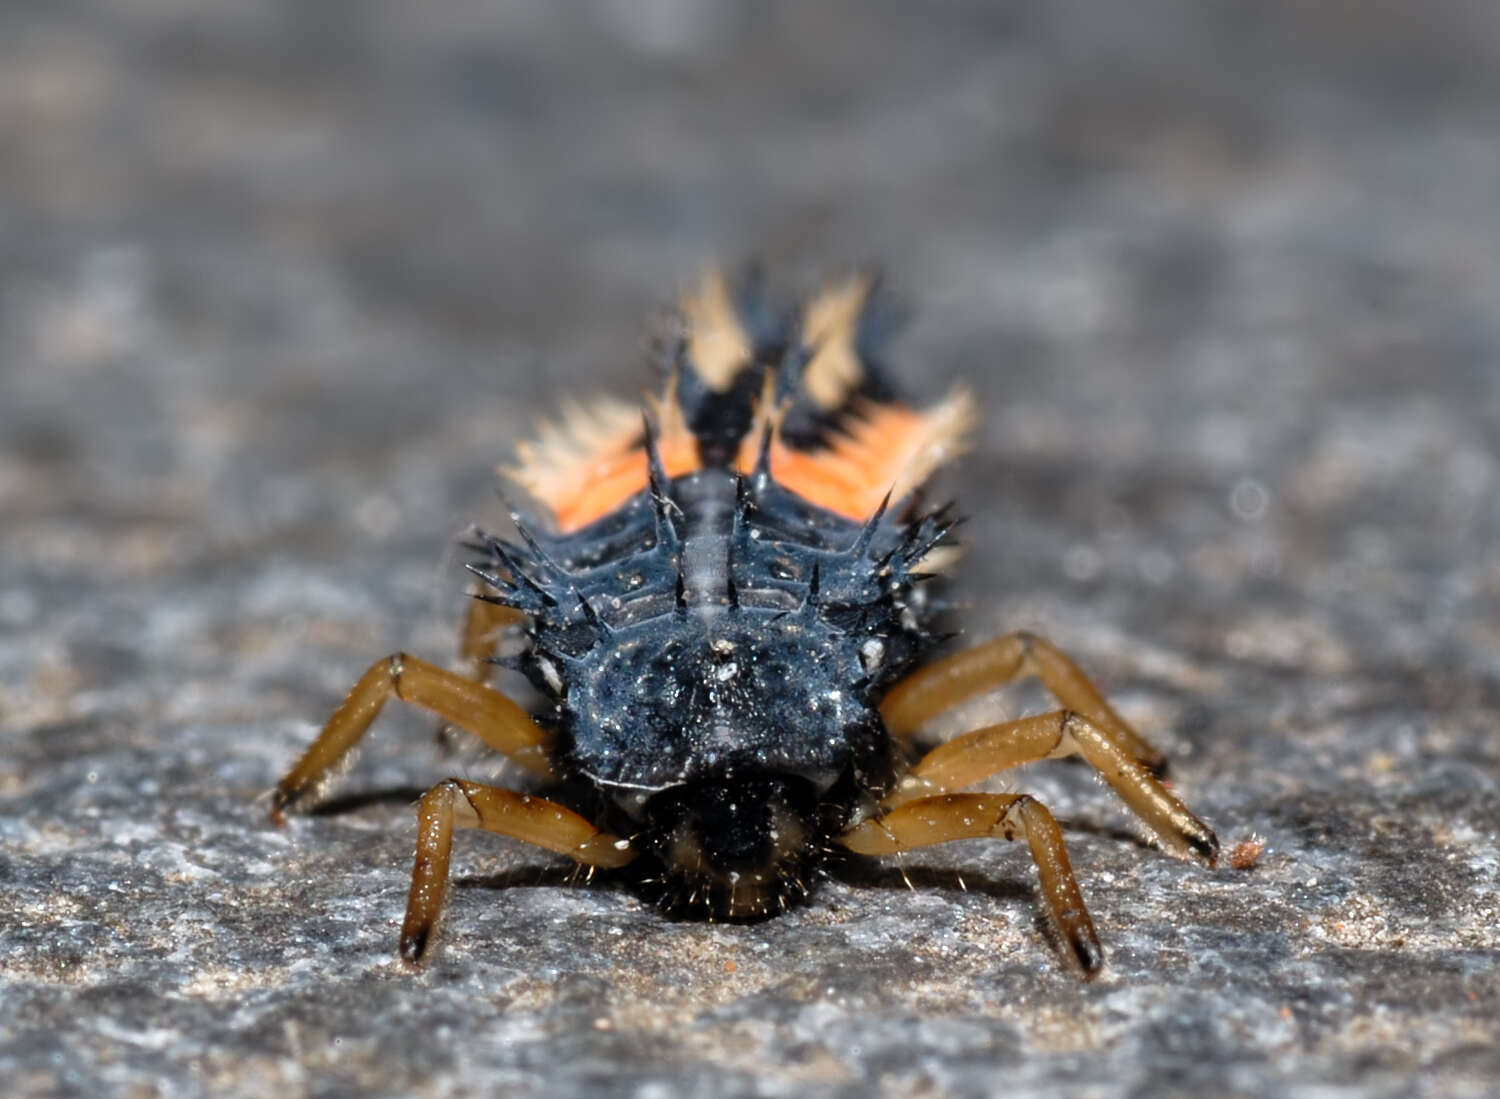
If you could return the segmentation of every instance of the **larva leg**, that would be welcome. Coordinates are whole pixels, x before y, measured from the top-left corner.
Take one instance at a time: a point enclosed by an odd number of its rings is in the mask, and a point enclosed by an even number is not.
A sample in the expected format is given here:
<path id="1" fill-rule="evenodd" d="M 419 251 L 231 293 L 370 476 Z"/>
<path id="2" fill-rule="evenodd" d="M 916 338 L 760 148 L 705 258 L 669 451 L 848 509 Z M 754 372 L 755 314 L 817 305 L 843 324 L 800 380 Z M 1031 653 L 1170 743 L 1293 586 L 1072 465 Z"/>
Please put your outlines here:
<path id="1" fill-rule="evenodd" d="M 1166 850 L 1180 857 L 1195 857 L 1212 867 L 1218 854 L 1218 842 L 1212 830 L 1196 817 L 1147 770 L 1098 725 L 1078 712 L 1060 710 L 986 727 L 945 742 L 928 752 L 883 802 L 891 807 L 963 788 L 999 772 L 1035 760 L 1080 754 L 1120 796 L 1132 812 L 1146 824 Z"/>
<path id="2" fill-rule="evenodd" d="M 525 616 L 516 609 L 478 599 L 471 599 L 463 624 L 459 646 L 459 657 L 467 666 L 469 678 L 478 683 L 487 683 L 494 666 L 489 661 L 495 654 L 500 634 L 506 629 L 522 621 Z"/>
<path id="3" fill-rule="evenodd" d="M 446 894 L 453 827 L 476 828 L 517 839 L 568 856 L 585 865 L 603 868 L 625 866 L 637 856 L 628 841 L 601 831 L 585 818 L 550 800 L 450 777 L 431 788 L 420 801 L 412 882 L 400 940 L 400 956 L 413 965 L 421 959 L 440 915 Z"/>
<path id="4" fill-rule="evenodd" d="M 1028 795 L 945 794 L 908 802 L 878 817 L 864 820 L 838 838 L 842 845 L 859 854 L 884 855 L 953 840 L 994 836 L 1027 842 L 1039 876 L 1041 890 L 1048 914 L 1086 978 L 1093 976 L 1103 965 L 1103 952 L 1070 866 L 1059 828 L 1046 807 Z"/>
<path id="5" fill-rule="evenodd" d="M 1018 631 L 925 665 L 895 684 L 885 696 L 880 709 L 888 729 L 895 735 L 910 734 L 931 718 L 974 695 L 997 688 L 1021 676 L 1035 675 L 1064 708 L 1084 715 L 1110 739 L 1146 767 L 1159 774 L 1166 768 L 1166 757 L 1139 735 L 1117 714 L 1083 672 L 1051 642 L 1033 634 Z"/>
<path id="6" fill-rule="evenodd" d="M 520 706 L 493 689 L 400 652 L 377 662 L 366 671 L 300 759 L 279 782 L 272 796 L 271 816 L 278 824 L 284 810 L 316 792 L 322 782 L 356 745 L 389 698 L 393 696 L 430 711 L 469 732 L 538 776 L 551 777 L 547 752 L 548 736 Z"/>
<path id="7" fill-rule="evenodd" d="M 505 630 L 524 620 L 524 614 L 513 608 L 489 602 L 479 598 L 471 598 L 463 622 L 459 639 L 458 654 L 463 673 L 476 684 L 488 685 L 495 669 L 491 659 L 496 653 L 501 637 Z M 445 751 L 453 751 L 453 726 L 445 721 L 437 724 L 434 730 L 435 739 Z M 477 589 L 470 592 L 472 597 L 478 594 Z"/>

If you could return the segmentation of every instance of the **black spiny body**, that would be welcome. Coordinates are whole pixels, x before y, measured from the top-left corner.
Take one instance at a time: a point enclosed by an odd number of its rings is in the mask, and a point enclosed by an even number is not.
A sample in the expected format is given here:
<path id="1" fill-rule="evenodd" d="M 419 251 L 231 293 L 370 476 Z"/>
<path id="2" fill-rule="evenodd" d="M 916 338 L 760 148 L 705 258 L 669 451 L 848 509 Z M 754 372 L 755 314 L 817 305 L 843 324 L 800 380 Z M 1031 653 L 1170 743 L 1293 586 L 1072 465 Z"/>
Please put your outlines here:
<path id="1" fill-rule="evenodd" d="M 916 567 L 952 525 L 940 515 L 897 521 L 883 504 L 863 523 L 811 505 L 776 482 L 761 460 L 749 475 L 717 463 L 669 481 L 649 426 L 643 431 L 650 469 L 649 486 L 618 510 L 573 533 L 548 535 L 515 516 L 523 544 L 508 544 L 486 535 L 473 545 L 483 556 L 472 567 L 493 591 L 486 598 L 527 613 L 529 642 L 519 666 L 553 704 L 554 760 L 563 778 L 586 784 L 603 794 L 612 820 L 650 858 L 637 866 L 664 908 L 731 920 L 773 914 L 806 891 L 804 883 L 831 848 L 830 840 L 892 786 L 899 764 L 876 708 L 884 687 L 902 675 L 929 646 Z M 724 438 L 726 425 L 751 423 L 756 388 L 742 387 L 744 407 L 720 400 L 714 418 L 686 406 L 685 419 L 708 437 Z"/>

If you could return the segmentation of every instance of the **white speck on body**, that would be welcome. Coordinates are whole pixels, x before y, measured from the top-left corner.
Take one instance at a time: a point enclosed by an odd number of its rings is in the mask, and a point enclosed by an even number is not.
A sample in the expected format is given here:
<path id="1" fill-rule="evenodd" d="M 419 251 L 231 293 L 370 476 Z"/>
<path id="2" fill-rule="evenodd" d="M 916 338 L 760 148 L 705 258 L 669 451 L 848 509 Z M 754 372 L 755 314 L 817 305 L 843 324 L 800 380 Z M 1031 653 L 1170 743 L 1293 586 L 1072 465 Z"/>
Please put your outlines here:
<path id="1" fill-rule="evenodd" d="M 537 662 L 539 668 L 547 685 L 555 692 L 562 693 L 563 683 L 557 666 L 549 659 L 545 657 L 538 657 Z"/>

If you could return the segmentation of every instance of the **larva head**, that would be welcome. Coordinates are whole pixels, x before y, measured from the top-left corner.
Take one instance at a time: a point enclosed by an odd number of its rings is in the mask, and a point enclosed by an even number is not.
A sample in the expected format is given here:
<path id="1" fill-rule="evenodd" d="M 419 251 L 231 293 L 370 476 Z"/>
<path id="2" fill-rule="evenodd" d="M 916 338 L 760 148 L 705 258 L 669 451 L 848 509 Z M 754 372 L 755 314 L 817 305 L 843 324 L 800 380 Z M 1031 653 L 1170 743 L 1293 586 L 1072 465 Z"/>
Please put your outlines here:
<path id="1" fill-rule="evenodd" d="M 860 640 L 837 631 L 810 612 L 715 608 L 659 616 L 621 631 L 572 662 L 566 671 L 561 748 L 571 772 L 616 795 L 625 808 L 637 807 L 641 794 L 750 774 L 793 775 L 817 794 L 832 788 L 867 749 L 863 732 L 879 722 L 861 685 L 866 681 Z"/>
<path id="2" fill-rule="evenodd" d="M 794 611 L 718 606 L 664 615 L 621 631 L 570 665 L 559 749 L 571 774 L 584 778 L 629 818 L 636 846 L 658 863 L 654 897 L 667 910 L 711 918 L 752 919 L 771 916 L 801 896 L 812 868 L 821 863 L 832 836 L 845 827 L 858 800 L 887 788 L 894 774 L 891 743 L 864 689 L 872 639 L 841 632 L 808 609 Z"/>
<path id="3" fill-rule="evenodd" d="M 751 920 L 772 916 L 806 893 L 805 883 L 827 840 L 820 825 L 819 792 L 807 781 L 792 775 L 755 774 L 691 782 L 656 794 L 646 803 L 644 845 L 661 867 L 654 898 L 664 910 L 690 916 Z"/>

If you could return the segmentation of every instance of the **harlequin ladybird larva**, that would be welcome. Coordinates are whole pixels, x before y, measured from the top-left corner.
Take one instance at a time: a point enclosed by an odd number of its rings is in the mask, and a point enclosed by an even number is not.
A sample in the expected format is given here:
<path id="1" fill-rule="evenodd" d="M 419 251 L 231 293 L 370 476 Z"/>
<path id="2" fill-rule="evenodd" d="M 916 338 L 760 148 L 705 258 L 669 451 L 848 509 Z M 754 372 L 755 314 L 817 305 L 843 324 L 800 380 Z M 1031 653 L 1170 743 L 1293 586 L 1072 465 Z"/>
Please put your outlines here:
<path id="1" fill-rule="evenodd" d="M 462 634 L 466 676 L 399 653 L 374 663 L 273 793 L 272 816 L 315 797 L 391 695 L 436 713 L 550 784 L 550 798 L 451 777 L 419 801 L 415 866 L 399 951 L 412 964 L 422 958 L 444 901 L 454 825 L 498 833 L 567 855 L 587 868 L 624 868 L 663 910 L 712 919 L 757 920 L 797 903 L 833 856 L 890 854 L 954 839 L 995 836 L 1028 844 L 1048 914 L 1085 976 L 1096 973 L 1104 958 L 1052 814 L 1030 795 L 961 792 L 998 771 L 1075 753 L 1096 769 L 1169 853 L 1215 863 L 1216 836 L 1157 780 L 1165 760 L 1119 717 L 1077 667 L 1045 639 L 1018 632 L 933 661 L 936 640 L 919 583 L 938 567 L 952 523 L 948 510 L 923 511 L 916 490 L 962 447 L 975 415 L 964 390 L 920 411 L 898 400 L 879 367 L 887 316 L 871 279 L 857 275 L 780 314 L 750 274 L 733 283 L 714 272 L 684 298 L 661 355 L 666 380 L 644 409 L 609 400 L 576 407 L 525 445 L 508 474 L 546 514 L 516 515 L 518 542 L 475 531 L 470 568 L 482 583 Z M 980 729 L 920 752 L 917 735 L 928 720 L 965 699 L 1024 675 L 1038 677 L 1062 708 Z M 528 644 L 515 662 L 546 699 L 534 716 L 485 683 L 502 629 L 521 627 Z"/>

